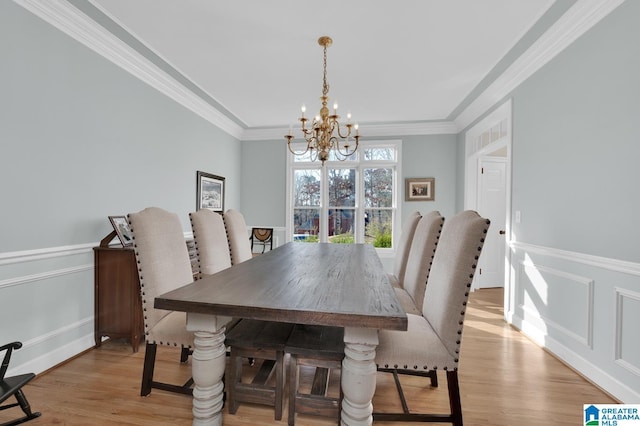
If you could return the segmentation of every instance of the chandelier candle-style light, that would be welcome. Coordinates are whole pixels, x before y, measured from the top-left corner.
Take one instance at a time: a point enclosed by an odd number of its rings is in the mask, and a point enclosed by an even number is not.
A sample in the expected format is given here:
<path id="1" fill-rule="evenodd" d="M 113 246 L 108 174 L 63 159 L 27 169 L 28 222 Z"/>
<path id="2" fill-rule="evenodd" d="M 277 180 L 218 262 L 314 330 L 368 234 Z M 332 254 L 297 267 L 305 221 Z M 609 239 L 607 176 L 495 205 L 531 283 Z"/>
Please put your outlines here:
<path id="1" fill-rule="evenodd" d="M 327 49 L 332 43 L 332 39 L 326 35 L 318 39 L 319 45 L 323 47 L 324 66 L 323 71 L 323 90 L 320 98 L 322 105 L 319 115 L 315 116 L 309 129 L 306 124 L 310 120 L 305 117 L 306 108 L 303 104 L 301 109 L 302 113 L 300 119 L 303 136 L 306 142 L 306 149 L 301 152 L 297 152 L 293 149 L 291 144 L 294 139 L 291 126 L 289 130 L 289 134 L 285 135 L 290 152 L 296 155 L 304 155 L 310 151 L 312 161 L 321 160 L 323 165 L 325 161 L 329 159 L 329 151 L 334 150 L 337 159 L 343 161 L 350 157 L 358 148 L 359 140 L 358 124 L 351 124 L 351 113 L 347 114 L 347 122 L 341 127 L 337 113 L 338 103 L 333 103 L 333 111 L 331 115 L 327 104 L 329 100 L 328 96 L 329 86 L 327 82 Z M 355 134 L 352 137 L 352 130 Z"/>

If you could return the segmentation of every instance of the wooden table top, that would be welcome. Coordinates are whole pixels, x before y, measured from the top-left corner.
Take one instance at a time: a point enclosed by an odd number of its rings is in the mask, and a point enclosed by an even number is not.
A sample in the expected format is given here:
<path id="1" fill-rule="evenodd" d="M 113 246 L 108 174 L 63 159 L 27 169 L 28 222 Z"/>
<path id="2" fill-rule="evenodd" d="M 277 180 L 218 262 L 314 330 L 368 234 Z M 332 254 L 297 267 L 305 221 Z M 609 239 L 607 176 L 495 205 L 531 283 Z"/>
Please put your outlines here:
<path id="1" fill-rule="evenodd" d="M 292 242 L 227 269 L 157 297 L 154 306 L 160 309 L 295 323 L 401 330 L 407 330 L 407 317 L 398 300 L 373 246 L 362 244 L 299 243 Z"/>

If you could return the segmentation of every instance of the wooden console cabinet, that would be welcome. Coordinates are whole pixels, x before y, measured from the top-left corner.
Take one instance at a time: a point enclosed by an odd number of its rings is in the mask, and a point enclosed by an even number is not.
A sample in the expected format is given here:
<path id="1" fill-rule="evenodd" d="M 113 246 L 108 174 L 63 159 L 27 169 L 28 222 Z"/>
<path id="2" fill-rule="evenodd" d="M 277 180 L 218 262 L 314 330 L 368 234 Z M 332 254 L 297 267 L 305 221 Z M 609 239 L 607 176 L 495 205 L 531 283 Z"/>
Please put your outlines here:
<path id="1" fill-rule="evenodd" d="M 132 247 L 107 246 L 106 244 L 116 235 L 112 233 L 103 240 L 104 245 L 94 247 L 95 274 L 94 283 L 95 315 L 95 341 L 96 347 L 100 347 L 103 337 L 118 338 L 126 338 L 132 346 L 134 353 L 138 351 L 140 342 L 144 339 L 144 326 L 139 281 L 134 251 Z M 186 243 L 192 266 L 192 271 L 195 277 L 198 272 L 197 254 L 193 240 L 187 240 Z"/>
<path id="2" fill-rule="evenodd" d="M 138 352 L 139 344 L 144 337 L 142 310 L 139 286 L 138 272 L 136 267 L 135 254 L 132 247 L 94 247 L 95 271 L 94 289 L 95 293 L 95 339 L 96 347 L 100 346 L 103 337 L 118 338 L 127 338 L 131 344 L 134 352 Z"/>

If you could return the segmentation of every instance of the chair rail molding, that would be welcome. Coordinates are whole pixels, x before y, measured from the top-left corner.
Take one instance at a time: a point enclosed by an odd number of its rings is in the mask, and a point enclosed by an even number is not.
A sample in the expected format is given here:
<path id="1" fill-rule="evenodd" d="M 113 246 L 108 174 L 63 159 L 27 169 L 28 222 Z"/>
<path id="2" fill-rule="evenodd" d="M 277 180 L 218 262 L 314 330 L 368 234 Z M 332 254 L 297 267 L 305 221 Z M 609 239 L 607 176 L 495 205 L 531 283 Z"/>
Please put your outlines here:
<path id="1" fill-rule="evenodd" d="M 0 280 L 0 289 L 1 289 L 33 282 L 45 280 L 57 277 L 89 271 L 93 271 L 95 265 L 91 264 L 86 264 L 78 266 L 48 271 L 43 273 L 21 276 L 3 280 Z"/>
<path id="2" fill-rule="evenodd" d="M 575 262 L 608 270 L 618 272 L 640 276 L 640 263 L 626 261 L 587 254 L 548 247 L 541 246 L 520 242 L 513 241 L 508 244 L 512 250 L 519 250 L 527 252 L 540 254 L 556 258 Z"/>
<path id="3" fill-rule="evenodd" d="M 92 248 L 100 243 L 87 243 L 85 244 L 71 245 L 19 251 L 0 253 L 0 266 L 3 265 L 34 261 L 58 257 L 71 256 L 81 254 L 91 253 Z"/>

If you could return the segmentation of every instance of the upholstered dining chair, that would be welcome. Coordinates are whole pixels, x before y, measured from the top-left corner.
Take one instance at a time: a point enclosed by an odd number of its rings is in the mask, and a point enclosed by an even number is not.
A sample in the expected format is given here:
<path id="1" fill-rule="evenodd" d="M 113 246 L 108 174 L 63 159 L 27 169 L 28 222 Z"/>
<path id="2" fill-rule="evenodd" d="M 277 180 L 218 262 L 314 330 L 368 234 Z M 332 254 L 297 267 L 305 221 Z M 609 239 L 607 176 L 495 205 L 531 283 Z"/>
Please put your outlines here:
<path id="1" fill-rule="evenodd" d="M 22 346 L 22 342 L 14 342 L 0 346 L 0 354 L 4 353 L 0 367 L 0 404 L 4 403 L 10 397 L 14 396 L 17 402 L 0 405 L 0 411 L 19 406 L 25 415 L 12 421 L 2 424 L 7 426 L 20 424 L 41 416 L 41 412 L 33 412 L 22 388 L 35 377 L 35 373 L 28 373 L 7 377 L 6 375 L 13 350 L 19 350 Z"/>
<path id="2" fill-rule="evenodd" d="M 423 306 L 422 315 L 408 314 L 408 328 L 406 332 L 383 330 L 379 331 L 379 343 L 376 353 L 376 363 L 379 371 L 393 373 L 403 409 L 402 413 L 389 413 L 373 412 L 374 421 L 414 421 L 452 423 L 457 426 L 462 426 L 463 422 L 458 377 L 458 366 L 464 319 L 470 288 L 490 223 L 488 219 L 481 218 L 475 211 L 464 211 L 447 220 L 443 227 L 426 288 Z M 414 413 L 410 412 L 398 375 L 403 374 L 414 375 L 419 372 L 445 370 L 447 379 L 450 413 Z"/>
<path id="3" fill-rule="evenodd" d="M 264 253 L 268 244 L 270 250 L 274 249 L 273 248 L 273 228 L 259 228 L 253 227 L 250 238 L 251 244 L 251 249 L 253 253 L 254 246 L 262 246 L 262 253 Z"/>
<path id="4" fill-rule="evenodd" d="M 241 212 L 233 209 L 230 209 L 225 212 L 223 217 L 226 230 L 231 257 L 231 261 L 233 265 L 243 262 L 252 258 L 252 252 L 246 224 L 244 217 Z"/>
<path id="5" fill-rule="evenodd" d="M 413 240 L 416 227 L 421 217 L 420 211 L 413 211 L 406 219 L 402 227 L 400 239 L 396 251 L 393 268 L 393 273 L 388 275 L 393 287 L 399 287 L 404 280 L 407 262 L 410 249 Z"/>
<path id="6" fill-rule="evenodd" d="M 207 209 L 201 209 L 189 214 L 196 250 L 200 274 L 199 279 L 207 275 L 211 275 L 232 266 L 225 225 L 221 214 L 212 211 Z M 227 334 L 241 319 L 238 318 L 234 318 L 225 325 Z M 182 362 L 187 360 L 183 355 Z"/>
<path id="7" fill-rule="evenodd" d="M 157 345 L 163 345 L 189 348 L 193 346 L 193 333 L 186 331 L 186 313 L 154 309 L 154 300 L 157 296 L 192 282 L 193 278 L 191 264 L 180 220 L 177 215 L 156 207 L 150 207 L 138 212 L 129 214 L 128 219 L 133 237 L 134 251 L 138 267 L 145 333 L 146 344 L 144 366 L 140 395 L 145 396 L 151 393 L 152 388 L 186 394 L 192 394 L 192 379 L 181 385 L 158 382 L 153 380 Z"/>
<path id="8" fill-rule="evenodd" d="M 201 209 L 189 214 L 191 224 L 195 243 L 200 272 L 204 275 L 210 275 L 232 266 L 231 259 L 227 237 L 226 229 L 222 215 L 207 209 Z"/>
<path id="9" fill-rule="evenodd" d="M 420 218 L 416 227 L 409 252 L 407 258 L 406 268 L 403 281 L 400 281 L 399 286 L 394 288 L 400 302 L 406 313 L 421 315 L 425 290 L 432 263 L 445 219 L 438 211 L 433 211 Z"/>

